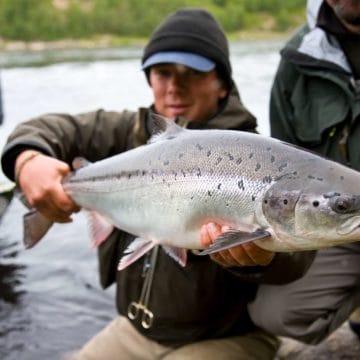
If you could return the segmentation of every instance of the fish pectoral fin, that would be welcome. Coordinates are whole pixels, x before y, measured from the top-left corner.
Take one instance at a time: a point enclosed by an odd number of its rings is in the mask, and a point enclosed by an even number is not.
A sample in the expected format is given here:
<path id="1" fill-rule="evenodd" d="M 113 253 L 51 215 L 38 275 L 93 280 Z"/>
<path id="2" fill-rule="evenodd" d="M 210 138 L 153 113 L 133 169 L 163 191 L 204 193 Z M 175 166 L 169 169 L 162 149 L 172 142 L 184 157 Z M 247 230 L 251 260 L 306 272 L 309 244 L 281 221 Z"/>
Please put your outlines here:
<path id="1" fill-rule="evenodd" d="M 90 230 L 90 234 L 92 241 L 93 248 L 97 247 L 105 241 L 108 240 L 107 239 L 114 229 L 114 226 L 106 219 L 97 212 L 88 210 L 86 213 L 88 217 L 89 221 Z"/>
<path id="2" fill-rule="evenodd" d="M 31 248 L 39 242 L 47 232 L 53 224 L 53 221 L 47 218 L 37 211 L 37 210 L 33 209 L 23 215 L 23 230 L 24 232 L 23 237 L 23 241 L 27 249 Z"/>
<path id="3" fill-rule="evenodd" d="M 125 250 L 124 253 L 125 254 L 120 260 L 118 266 L 118 270 L 120 271 L 124 269 L 130 265 L 137 260 L 156 245 L 153 241 L 144 239 L 139 237 L 132 242 L 130 244 Z"/>
<path id="4" fill-rule="evenodd" d="M 171 257 L 182 266 L 185 267 L 187 262 L 187 250 L 183 248 L 174 247 L 168 246 L 162 246 L 163 249 L 166 253 L 168 255 Z"/>
<path id="5" fill-rule="evenodd" d="M 206 249 L 200 252 L 199 255 L 207 255 L 224 250 L 246 243 L 253 241 L 262 239 L 271 236 L 270 232 L 260 229 L 255 230 L 257 231 L 251 232 L 246 232 L 238 230 L 232 230 L 225 232 L 218 237 L 215 242 Z"/>

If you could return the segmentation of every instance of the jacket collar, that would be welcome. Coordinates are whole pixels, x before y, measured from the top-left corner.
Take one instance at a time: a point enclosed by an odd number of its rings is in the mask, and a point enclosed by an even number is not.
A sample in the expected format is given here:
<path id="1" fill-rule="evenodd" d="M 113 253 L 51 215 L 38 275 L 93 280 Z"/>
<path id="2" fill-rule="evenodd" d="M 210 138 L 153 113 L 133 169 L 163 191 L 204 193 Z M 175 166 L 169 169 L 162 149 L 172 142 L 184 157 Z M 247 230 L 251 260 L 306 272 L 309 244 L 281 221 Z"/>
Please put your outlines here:
<path id="1" fill-rule="evenodd" d="M 317 60 L 324 61 L 337 65 L 349 73 L 351 73 L 351 69 L 346 57 L 340 46 L 338 40 L 332 35 L 327 33 L 322 29 L 317 26 L 317 19 L 323 0 L 308 0 L 307 5 L 307 20 L 310 31 L 304 36 L 298 50 L 301 53 Z"/>

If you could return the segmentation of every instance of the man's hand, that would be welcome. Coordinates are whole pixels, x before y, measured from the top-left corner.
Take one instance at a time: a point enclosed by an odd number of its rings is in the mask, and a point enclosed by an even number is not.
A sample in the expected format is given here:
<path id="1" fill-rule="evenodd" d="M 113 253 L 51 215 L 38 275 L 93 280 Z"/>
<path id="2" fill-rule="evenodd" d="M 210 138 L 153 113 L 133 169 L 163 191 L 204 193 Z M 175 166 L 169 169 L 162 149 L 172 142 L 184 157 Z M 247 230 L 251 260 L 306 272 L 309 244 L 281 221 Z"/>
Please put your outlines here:
<path id="1" fill-rule="evenodd" d="M 66 163 L 45 155 L 41 154 L 24 161 L 33 150 L 26 150 L 18 155 L 16 160 L 15 169 L 21 169 L 17 176 L 17 181 L 29 204 L 45 216 L 50 219 L 57 222 L 63 223 L 72 222 L 71 213 L 81 210 L 70 198 L 65 192 L 61 182 L 64 176 L 70 174 L 70 167 Z"/>
<path id="2" fill-rule="evenodd" d="M 242 266 L 253 266 L 257 265 L 266 266 L 271 262 L 275 254 L 274 253 L 263 249 L 259 247 L 253 242 L 250 242 L 216 253 L 210 255 L 211 259 L 225 267 Z M 229 230 L 229 227 L 228 227 L 211 222 L 202 226 L 200 235 L 202 244 L 207 247 L 216 241 L 219 235 Z"/>

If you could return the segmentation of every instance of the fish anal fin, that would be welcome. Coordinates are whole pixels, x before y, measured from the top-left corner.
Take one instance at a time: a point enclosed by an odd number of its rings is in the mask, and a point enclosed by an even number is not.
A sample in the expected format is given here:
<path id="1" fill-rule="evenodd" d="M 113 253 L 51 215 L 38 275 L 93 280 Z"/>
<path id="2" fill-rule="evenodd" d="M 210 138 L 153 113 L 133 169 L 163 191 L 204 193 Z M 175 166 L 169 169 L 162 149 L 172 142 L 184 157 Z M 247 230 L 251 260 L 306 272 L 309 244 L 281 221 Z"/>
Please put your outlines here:
<path id="1" fill-rule="evenodd" d="M 272 235 L 266 230 L 258 229 L 253 232 L 246 232 L 238 230 L 231 229 L 231 230 L 225 232 L 218 237 L 215 242 L 206 249 L 200 252 L 199 255 L 207 255 L 224 250 L 243 244 L 257 240 L 263 239 Z"/>
<path id="2" fill-rule="evenodd" d="M 133 263 L 141 257 L 147 252 L 153 248 L 156 244 L 150 240 L 148 240 L 138 237 L 126 248 L 124 252 L 124 256 L 120 259 L 120 261 L 118 265 L 118 270 L 120 271 L 124 269 Z"/>
<path id="3" fill-rule="evenodd" d="M 53 224 L 53 221 L 47 218 L 37 211 L 37 210 L 33 209 L 23 215 L 23 230 L 24 228 L 23 240 L 24 244 L 27 249 L 31 248 L 35 245 L 42 239 Z"/>
<path id="4" fill-rule="evenodd" d="M 90 229 L 90 233 L 93 247 L 95 248 L 97 247 L 105 241 L 107 240 L 107 239 L 114 229 L 114 226 L 106 219 L 97 212 L 95 211 L 89 211 L 91 210 L 87 211 L 87 215 L 89 219 Z"/>
<path id="5" fill-rule="evenodd" d="M 185 267 L 187 262 L 187 250 L 183 248 L 174 247 L 168 246 L 162 246 L 163 250 L 171 257 L 182 266 Z"/>

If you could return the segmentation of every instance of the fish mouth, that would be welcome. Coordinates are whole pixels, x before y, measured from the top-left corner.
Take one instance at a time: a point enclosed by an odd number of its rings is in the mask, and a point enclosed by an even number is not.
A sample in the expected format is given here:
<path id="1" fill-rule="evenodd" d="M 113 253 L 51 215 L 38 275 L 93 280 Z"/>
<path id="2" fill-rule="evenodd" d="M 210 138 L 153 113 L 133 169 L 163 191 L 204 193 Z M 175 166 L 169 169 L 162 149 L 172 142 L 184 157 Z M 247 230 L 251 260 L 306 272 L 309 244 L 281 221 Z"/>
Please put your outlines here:
<path id="1" fill-rule="evenodd" d="M 354 232 L 359 236 L 359 240 L 360 238 L 360 216 L 356 216 L 352 217 L 343 222 L 337 229 L 337 233 L 340 235 L 347 235 Z"/>

